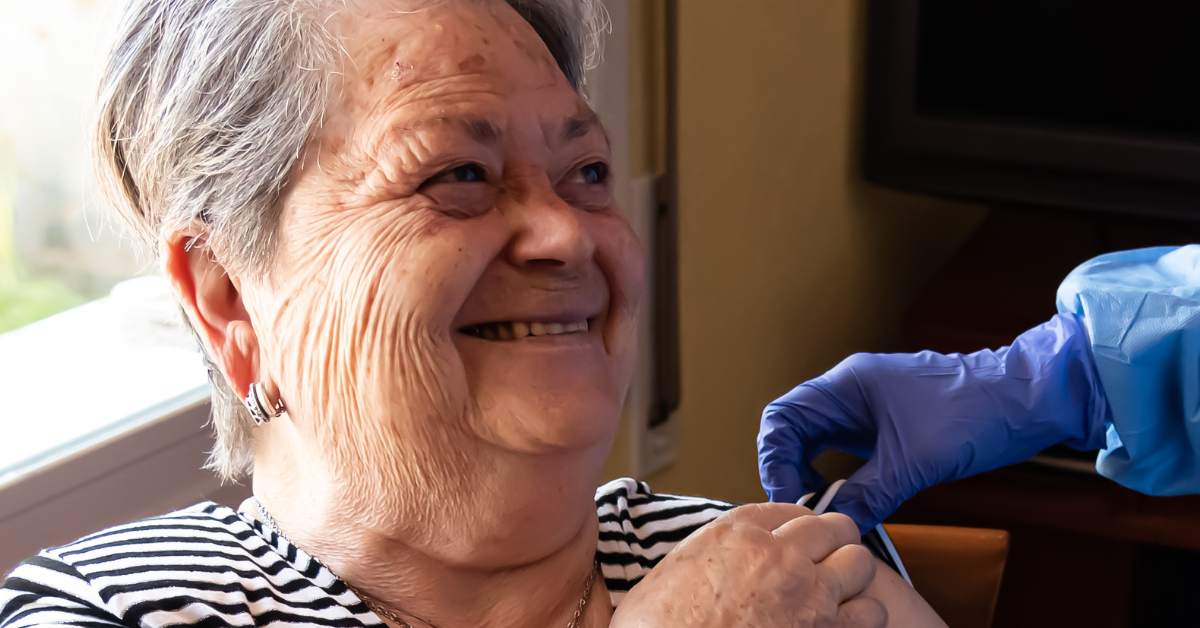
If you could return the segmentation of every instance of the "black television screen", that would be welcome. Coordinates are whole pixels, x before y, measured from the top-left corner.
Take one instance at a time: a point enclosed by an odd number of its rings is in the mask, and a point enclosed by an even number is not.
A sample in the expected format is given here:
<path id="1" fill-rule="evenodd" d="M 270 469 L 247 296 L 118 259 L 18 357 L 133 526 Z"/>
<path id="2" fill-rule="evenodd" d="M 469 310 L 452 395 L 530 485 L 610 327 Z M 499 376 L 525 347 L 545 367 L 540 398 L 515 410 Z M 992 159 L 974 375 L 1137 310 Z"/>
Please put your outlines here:
<path id="1" fill-rule="evenodd" d="M 863 165 L 868 180 L 890 186 L 980 200 L 1200 218 L 1200 0 L 872 0 L 870 4 Z"/>

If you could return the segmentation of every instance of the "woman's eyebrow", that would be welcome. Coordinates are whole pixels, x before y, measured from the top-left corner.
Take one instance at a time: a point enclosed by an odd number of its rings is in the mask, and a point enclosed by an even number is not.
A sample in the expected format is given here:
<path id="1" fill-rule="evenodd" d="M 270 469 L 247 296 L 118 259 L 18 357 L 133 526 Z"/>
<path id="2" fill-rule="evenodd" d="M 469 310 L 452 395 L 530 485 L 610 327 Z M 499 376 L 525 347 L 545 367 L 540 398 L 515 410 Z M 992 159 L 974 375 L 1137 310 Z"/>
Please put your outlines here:
<path id="1" fill-rule="evenodd" d="M 454 119 L 472 139 L 481 144 L 494 145 L 500 142 L 504 132 L 497 126 L 489 120 L 473 116 L 465 116 Z"/>
<path id="2" fill-rule="evenodd" d="M 457 128 L 468 135 L 471 139 L 478 143 L 493 146 L 501 143 L 504 133 L 502 129 L 488 119 L 472 115 L 439 115 L 407 122 L 401 127 L 396 127 L 391 136 L 391 141 L 402 141 L 419 133 L 423 130 L 446 125 L 452 128 Z"/>
<path id="3" fill-rule="evenodd" d="M 599 120 L 594 112 L 589 111 L 588 114 L 570 117 L 564 120 L 560 134 L 561 138 L 564 142 L 584 137 L 599 125 Z"/>

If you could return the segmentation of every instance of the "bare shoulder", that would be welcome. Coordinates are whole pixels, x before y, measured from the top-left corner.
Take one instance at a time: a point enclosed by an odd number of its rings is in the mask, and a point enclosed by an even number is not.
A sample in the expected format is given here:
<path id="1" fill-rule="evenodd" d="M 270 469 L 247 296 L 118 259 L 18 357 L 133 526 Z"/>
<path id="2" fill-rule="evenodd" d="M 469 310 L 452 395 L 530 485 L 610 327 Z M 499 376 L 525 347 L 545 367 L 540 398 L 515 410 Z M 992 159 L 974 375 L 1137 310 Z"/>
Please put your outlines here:
<path id="1" fill-rule="evenodd" d="M 888 628 L 914 628 L 945 627 L 946 625 L 937 614 L 909 583 L 904 580 L 898 573 L 877 559 L 876 577 L 864 592 L 864 596 L 879 600 L 888 610 Z"/>

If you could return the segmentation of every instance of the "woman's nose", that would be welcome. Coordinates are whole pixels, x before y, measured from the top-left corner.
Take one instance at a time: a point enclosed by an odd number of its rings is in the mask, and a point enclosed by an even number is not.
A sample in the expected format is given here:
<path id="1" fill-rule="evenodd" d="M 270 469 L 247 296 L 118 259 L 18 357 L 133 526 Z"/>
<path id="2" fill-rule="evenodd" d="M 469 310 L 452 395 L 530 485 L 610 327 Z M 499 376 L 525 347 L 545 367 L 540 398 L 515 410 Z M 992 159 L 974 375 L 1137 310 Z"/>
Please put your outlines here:
<path id="1" fill-rule="evenodd" d="M 512 262 L 517 267 L 551 269 L 568 272 L 591 259 L 595 248 L 594 240 L 584 224 L 585 214 L 563 201 L 552 188 L 539 186 L 537 190 L 531 190 L 513 204 L 508 213 L 515 222 L 516 232 L 508 252 Z"/>

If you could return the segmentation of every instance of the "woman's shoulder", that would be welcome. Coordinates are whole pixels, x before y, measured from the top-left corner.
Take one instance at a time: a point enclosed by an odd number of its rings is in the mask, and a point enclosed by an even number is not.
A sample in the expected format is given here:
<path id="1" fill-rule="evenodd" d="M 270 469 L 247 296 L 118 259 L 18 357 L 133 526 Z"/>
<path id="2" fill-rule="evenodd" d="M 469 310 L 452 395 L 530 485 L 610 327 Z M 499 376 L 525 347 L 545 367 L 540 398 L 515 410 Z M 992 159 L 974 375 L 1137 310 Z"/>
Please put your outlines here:
<path id="1" fill-rule="evenodd" d="M 290 618 L 313 625 L 359 626 L 371 623 L 351 599 L 341 600 L 345 588 L 331 574 L 276 535 L 262 531 L 261 525 L 230 508 L 207 502 L 165 515 L 109 528 L 66 545 L 44 551 L 15 568 L 0 588 L 0 628 L 20 628 L 52 624 L 150 626 L 204 624 L 212 626 L 251 626 L 264 617 Z"/>
<path id="2" fill-rule="evenodd" d="M 736 506 L 728 502 L 708 498 L 660 493 L 654 493 L 647 483 L 630 478 L 618 478 L 598 487 L 595 497 L 598 513 L 603 520 L 606 516 L 623 520 L 639 519 L 645 522 L 648 515 L 659 513 L 658 520 L 667 515 L 673 516 L 691 513 L 702 513 L 702 516 L 710 515 L 709 520 Z"/>
<path id="3" fill-rule="evenodd" d="M 600 525 L 600 538 L 623 546 L 635 547 L 659 557 L 694 531 L 734 507 L 731 503 L 713 499 L 660 493 L 654 493 L 646 483 L 629 478 L 621 478 L 610 482 L 597 489 L 595 499 Z"/>
<path id="4" fill-rule="evenodd" d="M 187 508 L 158 516 L 118 525 L 87 535 L 68 544 L 44 550 L 38 556 L 45 559 L 79 567 L 102 565 L 110 561 L 127 560 L 134 556 L 139 559 L 150 559 L 164 553 L 168 555 L 178 552 L 180 543 L 193 545 L 197 543 L 228 547 L 253 534 L 248 522 L 232 509 L 210 502 L 203 502 Z"/>
<path id="5" fill-rule="evenodd" d="M 0 590 L 0 626 L 5 628 L 69 622 L 73 616 L 98 624 L 125 625 L 124 618 L 111 611 L 110 600 L 121 591 L 121 578 L 138 580 L 138 575 L 167 569 L 172 557 L 178 566 L 181 556 L 190 555 L 197 550 L 196 541 L 202 539 L 205 546 L 226 548 L 235 544 L 240 531 L 234 529 L 236 521 L 241 521 L 242 527 L 248 529 L 233 510 L 208 501 L 173 513 L 111 527 L 83 537 L 69 544 L 45 550 L 16 567 L 5 579 Z"/>
<path id="6" fill-rule="evenodd" d="M 640 581 L 673 547 L 706 524 L 732 508 L 734 504 L 714 499 L 654 493 L 646 483 L 627 478 L 610 481 L 596 490 L 595 499 L 599 521 L 599 538 L 597 558 L 615 607 L 628 589 Z"/>
<path id="7" fill-rule="evenodd" d="M 90 567 L 99 566 L 115 561 L 127 561 L 134 559 L 148 561 L 180 556 L 182 552 L 194 551 L 202 553 L 216 547 L 231 548 L 245 545 L 255 533 L 249 522 L 232 509 L 212 502 L 202 502 L 187 508 L 161 515 L 115 526 L 90 534 L 68 544 L 43 551 L 38 555 L 91 571 Z"/>

